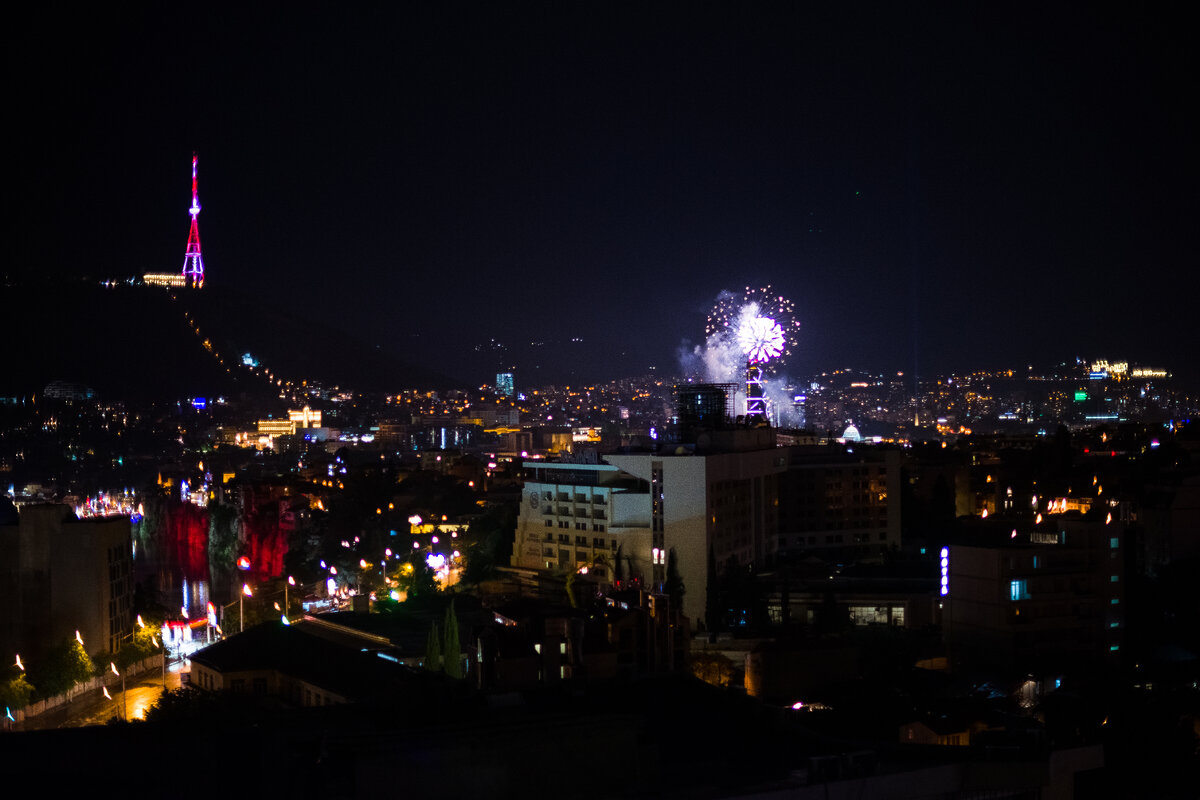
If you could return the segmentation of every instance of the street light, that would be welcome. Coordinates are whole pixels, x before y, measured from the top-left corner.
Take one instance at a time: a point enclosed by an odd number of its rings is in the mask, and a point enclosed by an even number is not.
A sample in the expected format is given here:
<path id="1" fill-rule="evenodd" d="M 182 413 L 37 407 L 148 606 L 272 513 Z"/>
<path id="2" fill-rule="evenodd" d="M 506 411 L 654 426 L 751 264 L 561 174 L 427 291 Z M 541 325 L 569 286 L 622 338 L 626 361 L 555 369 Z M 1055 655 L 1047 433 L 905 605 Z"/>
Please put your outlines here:
<path id="1" fill-rule="evenodd" d="M 115 662 L 110 662 L 110 667 L 113 674 L 121 678 L 122 686 L 122 719 L 127 722 L 127 708 L 125 678 L 123 674 L 119 672 L 115 665 Z"/>
<path id="2" fill-rule="evenodd" d="M 163 649 L 162 660 L 163 686 L 165 691 L 167 685 L 166 678 L 166 651 L 164 645 Z M 140 629 L 144 630 L 146 626 L 140 614 L 136 617 L 136 622 Z M 152 635 L 151 640 L 155 648 L 159 648 L 159 644 L 156 637 Z"/>
<path id="3" fill-rule="evenodd" d="M 243 597 L 252 596 L 251 588 L 245 583 L 243 585 L 242 591 L 239 595 L 239 633 L 244 631 L 244 618 Z"/>
<path id="4" fill-rule="evenodd" d="M 285 595 L 284 616 L 285 622 L 287 619 L 290 607 L 288 601 L 288 586 L 294 586 L 296 585 L 294 577 L 289 575 L 284 586 Z"/>
<path id="5" fill-rule="evenodd" d="M 167 653 L 165 639 L 161 647 L 156 637 L 152 635 L 151 639 L 154 647 L 163 649 L 161 660 L 163 684 L 164 692 L 167 688 Z"/>

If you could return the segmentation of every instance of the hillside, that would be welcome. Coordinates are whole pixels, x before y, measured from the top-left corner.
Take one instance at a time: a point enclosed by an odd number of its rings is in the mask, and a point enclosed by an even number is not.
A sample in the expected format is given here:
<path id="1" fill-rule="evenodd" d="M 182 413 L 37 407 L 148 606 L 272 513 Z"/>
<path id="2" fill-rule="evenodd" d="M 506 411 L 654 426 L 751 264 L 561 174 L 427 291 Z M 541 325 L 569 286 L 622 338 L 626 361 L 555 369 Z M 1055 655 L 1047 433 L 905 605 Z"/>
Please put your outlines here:
<path id="1" fill-rule="evenodd" d="M 219 289 L 178 293 L 176 300 L 167 291 L 152 287 L 124 286 L 109 288 L 83 283 L 65 286 L 5 286 L 0 314 L 0 341 L 4 341 L 4 368 L 0 372 L 0 397 L 41 392 L 50 381 L 80 383 L 95 389 L 101 398 L 141 400 L 267 392 L 265 382 L 237 368 L 227 371 L 201 343 L 207 338 L 215 351 L 237 361 L 246 352 L 281 376 L 293 380 L 305 379 L 367 391 L 392 391 L 415 388 L 439 388 L 451 385 L 450 379 L 405 363 L 326 324 L 231 291 Z M 197 337 L 188 323 L 189 314 L 204 335 Z"/>

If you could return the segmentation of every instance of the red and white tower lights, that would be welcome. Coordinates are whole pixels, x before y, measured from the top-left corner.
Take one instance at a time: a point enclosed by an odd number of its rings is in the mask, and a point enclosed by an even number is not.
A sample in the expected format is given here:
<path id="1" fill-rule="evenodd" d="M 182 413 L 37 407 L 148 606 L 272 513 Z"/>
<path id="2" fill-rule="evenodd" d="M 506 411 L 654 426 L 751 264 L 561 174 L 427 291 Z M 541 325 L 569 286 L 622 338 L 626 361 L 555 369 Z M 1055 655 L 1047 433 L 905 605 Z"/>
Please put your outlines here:
<path id="1" fill-rule="evenodd" d="M 197 180 L 197 156 L 194 152 L 192 163 L 192 201 L 189 211 L 191 218 L 191 222 L 182 273 L 185 283 L 195 288 L 202 288 L 204 283 L 204 271 L 198 227 L 198 215 L 201 209 L 198 199 Z"/>

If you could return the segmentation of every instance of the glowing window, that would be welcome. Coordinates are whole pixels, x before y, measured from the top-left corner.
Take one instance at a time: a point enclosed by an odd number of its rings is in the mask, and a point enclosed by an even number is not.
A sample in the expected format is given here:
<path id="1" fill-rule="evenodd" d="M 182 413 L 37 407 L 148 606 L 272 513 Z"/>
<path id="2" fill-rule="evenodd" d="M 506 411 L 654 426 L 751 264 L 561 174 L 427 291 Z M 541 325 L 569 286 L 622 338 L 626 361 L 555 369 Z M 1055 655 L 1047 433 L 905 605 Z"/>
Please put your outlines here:
<path id="1" fill-rule="evenodd" d="M 1010 582 L 1010 600 L 1014 601 L 1026 599 L 1030 597 L 1027 586 L 1027 581 L 1023 579 L 1019 580 L 1014 580 Z"/>

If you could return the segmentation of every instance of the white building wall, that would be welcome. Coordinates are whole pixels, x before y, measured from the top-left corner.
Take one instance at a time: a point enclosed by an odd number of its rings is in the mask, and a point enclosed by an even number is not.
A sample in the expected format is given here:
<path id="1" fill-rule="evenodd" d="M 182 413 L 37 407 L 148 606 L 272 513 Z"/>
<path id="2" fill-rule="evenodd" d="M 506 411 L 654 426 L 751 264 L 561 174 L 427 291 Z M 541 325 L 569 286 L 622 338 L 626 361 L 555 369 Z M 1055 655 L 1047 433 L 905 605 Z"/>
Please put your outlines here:
<path id="1" fill-rule="evenodd" d="M 525 482 L 511 562 L 513 566 L 525 568 L 569 570 L 584 564 L 603 563 L 608 566 L 610 580 L 617 549 L 614 542 L 621 548 L 622 556 L 633 560 L 633 567 L 626 574 L 650 574 L 649 494 L 604 484 L 622 477 L 617 468 L 609 465 L 558 464 L 539 462 L 535 465 L 542 480 Z M 595 482 L 582 484 L 569 481 L 581 473 L 592 473 Z M 553 481 L 558 473 L 565 482 Z M 579 545 L 580 536 L 587 544 Z"/>
<path id="2" fill-rule="evenodd" d="M 653 454 L 613 455 L 604 456 L 608 462 L 637 477 L 651 482 L 656 464 L 662 464 L 664 525 L 662 545 L 668 551 L 674 548 L 679 572 L 685 585 L 684 612 L 695 630 L 704 617 L 707 596 L 708 556 L 717 522 L 711 503 L 712 487 L 716 481 L 738 481 L 747 484 L 738 490 L 746 495 L 750 505 L 748 518 L 751 542 L 747 546 L 740 561 L 762 563 L 763 558 L 773 550 L 777 533 L 774 476 L 786 469 L 786 452 L 778 447 L 746 452 L 681 456 Z"/>

